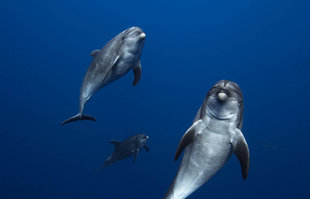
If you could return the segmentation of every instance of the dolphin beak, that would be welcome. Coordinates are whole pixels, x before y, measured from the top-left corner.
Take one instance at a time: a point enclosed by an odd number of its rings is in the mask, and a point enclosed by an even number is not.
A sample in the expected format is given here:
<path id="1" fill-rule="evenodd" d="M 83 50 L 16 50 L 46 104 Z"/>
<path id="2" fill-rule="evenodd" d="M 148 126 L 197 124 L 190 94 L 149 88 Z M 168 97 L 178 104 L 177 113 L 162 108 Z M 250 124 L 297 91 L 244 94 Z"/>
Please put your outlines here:
<path id="1" fill-rule="evenodd" d="M 218 93 L 218 96 L 217 96 L 220 101 L 222 102 L 226 101 L 228 97 L 224 92 L 222 92 Z"/>
<path id="2" fill-rule="evenodd" d="M 147 35 L 143 32 L 142 32 L 139 37 L 142 39 L 144 39 L 146 36 Z"/>

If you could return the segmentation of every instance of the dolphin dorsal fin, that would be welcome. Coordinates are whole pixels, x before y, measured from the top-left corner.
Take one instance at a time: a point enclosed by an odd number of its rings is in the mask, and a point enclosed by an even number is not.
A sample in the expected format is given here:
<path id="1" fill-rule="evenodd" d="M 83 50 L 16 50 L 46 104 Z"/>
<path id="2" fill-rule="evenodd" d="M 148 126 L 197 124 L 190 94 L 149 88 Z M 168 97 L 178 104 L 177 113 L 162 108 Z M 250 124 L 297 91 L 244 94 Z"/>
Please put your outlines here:
<path id="1" fill-rule="evenodd" d="M 100 50 L 98 49 L 94 50 L 89 54 L 94 58 L 95 58 L 95 57 Z"/>
<path id="2" fill-rule="evenodd" d="M 115 140 L 110 140 L 110 143 L 114 145 L 116 149 L 121 143 L 122 142 Z"/>
<path id="3" fill-rule="evenodd" d="M 189 128 L 183 136 L 178 146 L 174 159 L 176 161 L 179 157 L 184 149 L 190 144 L 193 142 L 196 135 L 200 133 L 201 129 L 201 124 L 202 120 L 198 120 Z"/>

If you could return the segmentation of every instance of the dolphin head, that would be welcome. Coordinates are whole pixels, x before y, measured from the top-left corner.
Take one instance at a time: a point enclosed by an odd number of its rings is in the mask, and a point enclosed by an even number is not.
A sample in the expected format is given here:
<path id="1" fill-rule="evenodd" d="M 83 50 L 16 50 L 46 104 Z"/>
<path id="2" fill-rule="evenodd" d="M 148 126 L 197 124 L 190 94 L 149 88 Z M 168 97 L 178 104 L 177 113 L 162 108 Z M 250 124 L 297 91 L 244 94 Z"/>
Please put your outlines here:
<path id="1" fill-rule="evenodd" d="M 137 27 L 131 27 L 122 32 L 123 47 L 125 47 L 128 52 L 135 54 L 140 54 L 142 50 L 144 43 L 146 35 L 142 30 L 141 28 Z"/>
<path id="2" fill-rule="evenodd" d="M 139 146 L 142 147 L 144 146 L 149 138 L 149 136 L 142 134 L 138 134 L 136 138 L 137 141 Z"/>
<path id="3" fill-rule="evenodd" d="M 131 38 L 132 39 L 134 38 L 138 40 L 144 40 L 146 35 L 145 34 L 142 30 L 141 28 L 137 27 L 132 27 L 130 28 L 129 28 L 126 30 L 124 32 L 125 39 Z"/>
<path id="4" fill-rule="evenodd" d="M 243 100 L 242 93 L 240 88 L 236 83 L 226 80 L 222 80 L 218 82 L 209 90 L 205 102 L 205 111 L 209 112 L 212 116 L 218 119 L 224 120 L 226 119 L 230 119 L 236 116 L 239 118 L 242 113 L 243 107 Z"/>
<path id="5" fill-rule="evenodd" d="M 138 140 L 142 142 L 146 142 L 149 138 L 149 136 L 142 134 L 138 134 L 137 137 L 138 135 Z"/>

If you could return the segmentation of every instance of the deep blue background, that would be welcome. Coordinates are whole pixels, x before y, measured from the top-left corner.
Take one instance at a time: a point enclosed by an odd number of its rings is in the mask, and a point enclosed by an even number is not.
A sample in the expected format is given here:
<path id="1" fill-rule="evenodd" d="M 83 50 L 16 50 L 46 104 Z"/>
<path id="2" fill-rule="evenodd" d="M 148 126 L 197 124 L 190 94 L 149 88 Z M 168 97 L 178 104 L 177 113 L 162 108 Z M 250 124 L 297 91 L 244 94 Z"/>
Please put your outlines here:
<path id="1" fill-rule="evenodd" d="M 1 0 L 0 5 L 0 106 L 0 198 L 114 198 L 155 199 L 162 198 L 173 178 L 180 162 L 174 162 L 173 157 L 180 138 L 190 125 L 209 88 L 218 80 L 227 79 L 237 82 L 243 91 L 245 104 L 243 132 L 250 147 L 251 162 L 248 180 L 242 181 L 238 160 L 233 156 L 220 172 L 189 198 L 209 198 L 283 198 L 309 198 L 310 158 L 309 146 L 310 54 L 310 0 L 243 0 L 147 1 L 143 0 L 85 1 Z M 139 26 L 145 31 L 147 36 L 142 56 L 142 79 L 136 87 L 132 87 L 133 73 L 129 73 L 121 79 L 104 88 L 94 95 L 85 108 L 85 113 L 96 117 L 98 122 L 85 121 L 59 126 L 61 121 L 77 113 L 80 84 L 91 61 L 90 52 L 101 47 L 115 35 L 130 26 Z M 94 173 L 103 163 L 106 157 L 113 151 L 113 147 L 108 141 L 112 139 L 122 140 L 136 133 L 144 133 L 150 136 L 150 152 L 141 151 L 135 165 L 130 158 L 105 169 L 99 174 Z"/>

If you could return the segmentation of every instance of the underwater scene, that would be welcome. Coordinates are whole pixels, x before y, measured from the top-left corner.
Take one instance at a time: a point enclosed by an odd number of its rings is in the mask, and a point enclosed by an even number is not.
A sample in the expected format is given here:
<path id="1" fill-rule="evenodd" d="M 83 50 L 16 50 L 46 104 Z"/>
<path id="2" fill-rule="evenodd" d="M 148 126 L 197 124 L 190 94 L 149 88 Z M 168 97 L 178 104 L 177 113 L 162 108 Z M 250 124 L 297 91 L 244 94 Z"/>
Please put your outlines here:
<path id="1" fill-rule="evenodd" d="M 175 0 L 158 1 L 130 0 L 53 1 L 45 0 L 0 0 L 0 7 L 0 52 L 0 199 L 182 199 L 227 198 L 250 199 L 309 199 L 310 133 L 310 0 L 197 0 L 193 1 Z"/>

